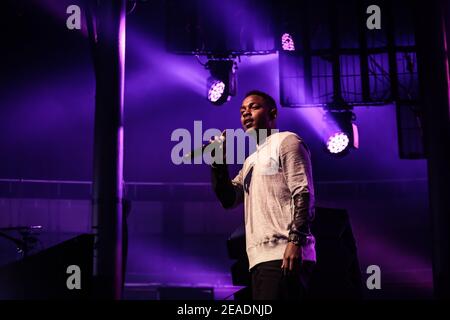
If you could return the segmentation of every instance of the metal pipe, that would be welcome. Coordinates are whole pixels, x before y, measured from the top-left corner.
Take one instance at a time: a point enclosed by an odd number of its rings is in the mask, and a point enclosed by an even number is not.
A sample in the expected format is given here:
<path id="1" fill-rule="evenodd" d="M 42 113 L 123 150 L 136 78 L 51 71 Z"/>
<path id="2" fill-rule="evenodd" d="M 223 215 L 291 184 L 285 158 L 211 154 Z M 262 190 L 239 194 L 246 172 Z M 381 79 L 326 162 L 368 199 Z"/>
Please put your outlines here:
<path id="1" fill-rule="evenodd" d="M 430 211 L 432 224 L 433 272 L 434 293 L 437 298 L 450 298 L 450 202 L 448 196 L 450 188 L 450 170 L 448 152 L 450 148 L 450 136 L 449 81 L 448 77 L 449 71 L 447 49 L 445 43 L 446 34 L 445 21 L 450 19 L 448 11 L 443 10 L 445 1 L 435 0 L 429 0 L 425 1 L 417 0 L 413 3 L 415 7 L 418 72 L 421 94 L 420 100 L 423 108 L 425 149 L 428 167 L 428 180 Z"/>
<path id="2" fill-rule="evenodd" d="M 123 171 L 123 103 L 124 91 L 126 0 L 99 0 L 90 2 L 90 34 L 96 81 L 94 139 L 94 162 L 92 203 L 93 217 L 93 232 L 95 236 L 94 257 L 94 288 L 93 297 L 103 299 L 121 299 L 122 293 L 122 231 Z"/>

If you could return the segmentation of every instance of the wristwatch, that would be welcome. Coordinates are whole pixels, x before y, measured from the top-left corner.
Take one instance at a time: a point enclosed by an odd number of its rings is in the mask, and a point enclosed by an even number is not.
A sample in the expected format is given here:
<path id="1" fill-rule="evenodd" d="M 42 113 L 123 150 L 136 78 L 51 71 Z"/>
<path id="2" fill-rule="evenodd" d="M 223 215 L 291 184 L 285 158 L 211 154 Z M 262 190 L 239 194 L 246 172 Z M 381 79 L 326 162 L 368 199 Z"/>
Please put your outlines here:
<path id="1" fill-rule="evenodd" d="M 288 242 L 291 242 L 297 246 L 300 246 L 304 244 L 306 239 L 304 238 L 306 237 L 301 237 L 301 236 L 295 233 L 291 233 L 288 238 Z"/>

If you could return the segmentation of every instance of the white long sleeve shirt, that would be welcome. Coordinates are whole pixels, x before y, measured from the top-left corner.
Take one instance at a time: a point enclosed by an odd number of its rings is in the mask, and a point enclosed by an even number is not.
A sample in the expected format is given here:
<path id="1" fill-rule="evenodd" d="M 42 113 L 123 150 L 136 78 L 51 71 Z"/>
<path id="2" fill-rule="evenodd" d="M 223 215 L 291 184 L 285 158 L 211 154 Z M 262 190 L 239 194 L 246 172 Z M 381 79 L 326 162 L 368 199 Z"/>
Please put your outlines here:
<path id="1" fill-rule="evenodd" d="M 291 132 L 278 132 L 269 136 L 262 144 L 257 146 L 257 150 L 246 159 L 241 170 L 232 181 L 236 194 L 235 205 L 244 202 L 245 214 L 246 246 L 250 269 L 256 265 L 263 262 L 282 259 L 288 242 L 290 224 L 293 220 L 293 197 L 300 193 L 309 193 L 308 223 L 314 216 L 314 192 L 310 154 L 306 146 L 299 136 Z M 316 261 L 315 240 L 313 235 L 308 235 L 306 243 L 302 248 L 302 260 Z"/>

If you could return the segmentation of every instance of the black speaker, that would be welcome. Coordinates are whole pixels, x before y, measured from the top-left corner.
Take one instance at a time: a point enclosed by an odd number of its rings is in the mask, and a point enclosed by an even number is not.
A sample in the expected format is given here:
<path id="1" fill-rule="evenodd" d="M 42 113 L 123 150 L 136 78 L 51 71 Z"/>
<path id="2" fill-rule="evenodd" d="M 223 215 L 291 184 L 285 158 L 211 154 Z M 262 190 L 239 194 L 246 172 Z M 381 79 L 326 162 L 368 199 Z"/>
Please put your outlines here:
<path id="1" fill-rule="evenodd" d="M 0 268 L 0 299 L 8 299 L 20 300 L 31 299 L 35 300 L 48 299 L 89 299 L 92 288 L 93 249 L 94 235 L 84 234 L 64 242 L 18 261 L 5 265 Z M 67 268 L 72 265 L 78 266 L 80 271 L 80 277 L 81 289 L 69 289 L 67 285 L 67 280 L 72 274 Z"/>
<path id="2" fill-rule="evenodd" d="M 247 255 L 246 250 L 245 227 L 242 225 L 237 228 L 231 235 L 228 239 L 227 242 L 228 255 L 230 259 L 236 260 L 231 267 L 231 271 L 232 281 L 233 285 L 238 286 L 251 286 L 251 279 L 249 271 L 249 264 Z"/>
<path id="3" fill-rule="evenodd" d="M 227 245 L 228 255 L 230 259 L 238 260 L 241 259 L 247 259 L 246 247 L 245 230 L 245 226 L 241 225 L 231 234 L 227 241 Z"/>
<path id="4" fill-rule="evenodd" d="M 347 211 L 343 209 L 323 208 L 316 208 L 316 216 L 311 226 L 311 230 L 316 239 L 316 246 L 317 262 L 312 273 L 309 286 L 308 297 L 315 299 L 358 299 L 362 298 L 362 282 L 356 245 L 349 219 Z"/>
<path id="5" fill-rule="evenodd" d="M 239 301 L 252 301 L 252 290 L 251 286 L 247 286 L 234 293 L 234 300 Z"/>
<path id="6" fill-rule="evenodd" d="M 249 269 L 249 265 L 248 260 L 246 255 L 243 259 L 239 259 L 231 265 L 231 270 L 232 282 L 234 286 L 250 286 L 251 284 L 251 279 Z"/>

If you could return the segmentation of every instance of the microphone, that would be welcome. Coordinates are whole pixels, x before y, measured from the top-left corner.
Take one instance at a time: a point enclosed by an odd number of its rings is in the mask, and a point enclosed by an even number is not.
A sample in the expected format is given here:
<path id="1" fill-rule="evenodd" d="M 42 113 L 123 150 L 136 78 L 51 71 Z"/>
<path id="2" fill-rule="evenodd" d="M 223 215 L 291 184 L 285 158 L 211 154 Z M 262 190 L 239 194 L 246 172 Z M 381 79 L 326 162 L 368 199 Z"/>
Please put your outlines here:
<path id="1" fill-rule="evenodd" d="M 193 159 L 203 154 L 203 152 L 208 146 L 213 145 L 214 147 L 222 144 L 225 139 L 225 137 L 224 136 L 220 136 L 219 138 L 202 145 L 202 146 L 190 152 L 183 156 L 184 159 Z"/>

